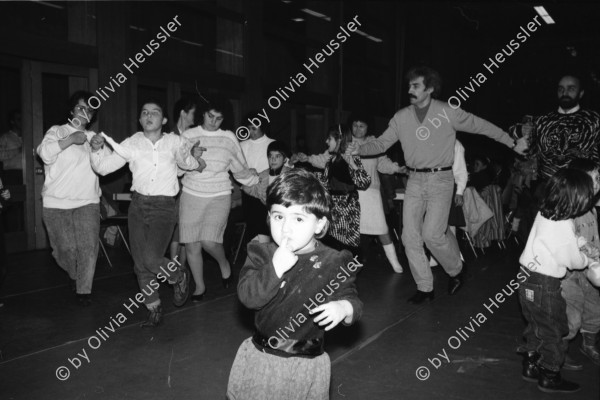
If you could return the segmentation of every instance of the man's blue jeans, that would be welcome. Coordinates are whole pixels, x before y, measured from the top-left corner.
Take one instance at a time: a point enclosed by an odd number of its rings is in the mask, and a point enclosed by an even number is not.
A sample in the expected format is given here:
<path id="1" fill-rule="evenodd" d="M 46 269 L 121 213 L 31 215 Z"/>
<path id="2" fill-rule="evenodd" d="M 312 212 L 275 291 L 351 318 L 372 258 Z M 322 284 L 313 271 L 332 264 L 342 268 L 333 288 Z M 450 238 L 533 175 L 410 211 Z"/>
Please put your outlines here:
<path id="1" fill-rule="evenodd" d="M 455 236 L 448 228 L 448 219 L 452 199 L 454 183 L 453 171 L 449 170 L 431 173 L 410 172 L 405 194 L 403 210 L 403 225 L 402 240 L 405 248 L 411 271 L 419 291 L 429 292 L 433 291 L 433 276 L 423 246 L 425 244 L 447 273 L 452 277 L 458 275 L 462 269 L 462 265 L 458 243 Z"/>
<path id="2" fill-rule="evenodd" d="M 53 255 L 58 265 L 68 273 L 71 279 L 76 281 L 76 294 L 91 294 L 92 287 L 99 247 L 100 219 L 100 213 L 99 202 L 72 209 L 43 208 L 43 220 L 46 226 L 50 243 L 53 250 Z"/>
<path id="3" fill-rule="evenodd" d="M 135 271 L 141 291 L 144 296 L 144 302 L 147 307 L 154 307 L 160 304 L 158 289 L 159 284 L 163 280 L 157 279 L 157 273 L 161 273 L 171 282 L 177 281 L 182 273 L 178 268 L 174 273 L 167 269 L 167 264 L 171 261 L 164 256 L 171 239 L 176 221 L 176 201 L 174 197 L 162 196 L 145 196 L 134 192 L 128 215 L 128 223 L 130 242 Z"/>

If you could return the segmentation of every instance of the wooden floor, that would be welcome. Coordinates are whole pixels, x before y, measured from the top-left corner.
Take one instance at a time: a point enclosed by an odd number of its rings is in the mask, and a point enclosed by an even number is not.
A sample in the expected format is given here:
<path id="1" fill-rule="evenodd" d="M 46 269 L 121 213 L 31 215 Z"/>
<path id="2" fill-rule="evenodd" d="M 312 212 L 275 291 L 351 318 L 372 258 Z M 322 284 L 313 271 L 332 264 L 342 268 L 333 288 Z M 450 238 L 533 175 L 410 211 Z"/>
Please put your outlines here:
<path id="1" fill-rule="evenodd" d="M 140 329 L 139 324 L 145 317 L 145 310 L 129 306 L 138 289 L 129 255 L 117 247 L 109 252 L 115 268 L 109 269 L 104 257 L 100 256 L 94 285 L 93 306 L 86 308 L 79 307 L 67 284 L 67 277 L 55 264 L 48 251 L 17 254 L 9 258 L 9 276 L 0 294 L 6 302 L 0 313 L 0 399 L 103 399 L 161 399 L 224 399 L 229 371 L 239 344 L 252 333 L 252 314 L 240 305 L 233 289 L 225 290 L 221 285 L 218 269 L 214 263 L 206 263 L 207 295 L 202 303 L 189 303 L 179 310 L 171 306 L 172 288 L 161 286 L 161 294 L 166 311 L 165 324 L 157 329 Z M 516 276 L 519 249 L 514 245 L 506 251 L 492 250 L 476 259 L 465 251 L 468 263 L 466 284 L 456 296 L 446 294 L 447 278 L 440 266 L 434 268 L 436 297 L 433 302 L 418 306 L 407 304 L 406 299 L 414 293 L 415 286 L 410 273 L 395 275 L 380 250 L 374 245 L 358 279 L 359 294 L 364 303 L 364 313 L 361 321 L 353 327 L 339 327 L 326 335 L 326 348 L 332 361 L 331 399 L 486 399 L 600 399 L 599 368 L 579 354 L 580 337 L 571 346 L 571 355 L 584 363 L 584 372 L 564 372 L 565 377 L 582 384 L 582 391 L 571 395 L 546 395 L 520 377 L 521 358 L 515 353 L 523 326 L 516 293 L 510 294 L 508 283 Z M 505 289 L 505 300 L 495 306 L 491 300 Z M 239 262 L 233 270 L 237 277 Z"/>

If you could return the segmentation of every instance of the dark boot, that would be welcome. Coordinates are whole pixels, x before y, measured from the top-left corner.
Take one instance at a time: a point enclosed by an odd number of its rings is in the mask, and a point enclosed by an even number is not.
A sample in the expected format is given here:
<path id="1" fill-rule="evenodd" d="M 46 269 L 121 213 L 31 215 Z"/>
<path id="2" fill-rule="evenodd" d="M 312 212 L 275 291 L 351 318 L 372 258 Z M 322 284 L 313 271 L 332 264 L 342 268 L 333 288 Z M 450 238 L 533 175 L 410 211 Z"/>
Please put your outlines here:
<path id="1" fill-rule="evenodd" d="M 597 334 L 582 332 L 582 336 L 583 340 L 580 349 L 581 352 L 585 355 L 596 365 L 600 365 L 600 354 L 597 347 L 596 342 L 597 338 Z"/>
<path id="2" fill-rule="evenodd" d="M 576 392 L 580 390 L 580 386 L 577 384 L 569 381 L 563 380 L 559 371 L 552 371 L 540 366 L 539 369 L 540 375 L 538 381 L 538 388 L 542 391 L 548 393 L 572 393 Z"/>
<path id="3" fill-rule="evenodd" d="M 162 314 L 162 308 L 160 305 L 149 309 L 148 320 L 141 324 L 142 329 L 143 328 L 151 328 L 159 326 L 163 321 Z"/>
<path id="4" fill-rule="evenodd" d="M 539 353 L 535 352 L 529 352 L 524 354 L 524 359 L 522 364 L 523 368 L 522 373 L 522 378 L 527 381 L 532 382 L 538 382 L 539 376 L 539 368 L 537 362 L 540 357 Z"/>
<path id="5" fill-rule="evenodd" d="M 569 356 L 568 352 L 569 344 L 569 340 L 563 340 L 564 346 L 567 350 L 566 351 L 565 360 L 562 369 L 566 370 L 577 371 L 583 370 L 583 366 L 581 363 Z"/>

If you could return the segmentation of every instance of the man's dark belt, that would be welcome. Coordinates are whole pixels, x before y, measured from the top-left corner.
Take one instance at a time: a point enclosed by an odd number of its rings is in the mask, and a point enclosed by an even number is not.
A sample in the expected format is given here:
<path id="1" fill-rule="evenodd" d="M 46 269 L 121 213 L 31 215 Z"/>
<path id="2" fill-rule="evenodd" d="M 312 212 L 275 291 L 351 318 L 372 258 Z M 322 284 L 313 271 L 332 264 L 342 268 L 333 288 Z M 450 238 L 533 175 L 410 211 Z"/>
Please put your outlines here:
<path id="1" fill-rule="evenodd" d="M 278 336 L 273 336 L 268 338 L 257 332 L 252 336 L 252 342 L 259 351 L 285 358 L 294 357 L 314 358 L 324 353 L 324 340 L 320 339 L 304 340 L 300 341 L 291 339 L 283 339 Z"/>
<path id="2" fill-rule="evenodd" d="M 407 170 L 415 172 L 420 172 L 431 173 L 436 172 L 447 171 L 452 169 L 452 166 L 445 167 L 431 168 L 423 168 L 419 169 L 406 166 Z"/>

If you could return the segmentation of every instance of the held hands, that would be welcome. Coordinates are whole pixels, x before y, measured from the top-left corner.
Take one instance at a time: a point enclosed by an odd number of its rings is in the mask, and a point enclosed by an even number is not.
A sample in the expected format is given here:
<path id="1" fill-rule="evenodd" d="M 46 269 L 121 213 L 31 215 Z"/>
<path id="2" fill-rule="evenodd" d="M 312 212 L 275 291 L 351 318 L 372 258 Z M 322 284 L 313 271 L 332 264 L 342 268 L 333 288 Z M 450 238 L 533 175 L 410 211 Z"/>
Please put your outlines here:
<path id="1" fill-rule="evenodd" d="M 275 269 L 276 274 L 280 279 L 283 274 L 289 270 L 295 265 L 298 260 L 298 256 L 292 252 L 291 247 L 289 243 L 289 238 L 284 237 L 278 249 L 274 253 L 272 261 Z"/>
<path id="2" fill-rule="evenodd" d="M 70 142 L 70 144 L 82 145 L 87 141 L 87 137 L 85 133 L 82 131 L 76 131 L 67 138 L 66 140 Z"/>
<path id="3" fill-rule="evenodd" d="M 90 140 L 90 144 L 93 151 L 95 152 L 101 149 L 105 142 L 104 138 L 101 134 L 97 133 L 97 134 L 93 136 Z"/>
<path id="4" fill-rule="evenodd" d="M 355 142 L 353 142 L 348 144 L 346 151 L 348 153 L 351 155 L 358 155 L 360 146 Z"/>
<path id="5" fill-rule="evenodd" d="M 456 206 L 462 207 L 464 203 L 464 200 L 463 195 L 456 194 L 454 198 L 454 202 Z"/>
<path id="6" fill-rule="evenodd" d="M 198 162 L 199 160 L 203 154 L 204 151 L 207 151 L 207 149 L 203 147 L 200 147 L 200 143 L 198 140 L 192 147 L 190 151 L 190 153 Z"/>
<path id="7" fill-rule="evenodd" d="M 0 189 L 0 196 L 1 196 L 3 200 L 8 201 L 11 197 L 10 191 L 7 189 Z"/>
<path id="8" fill-rule="evenodd" d="M 322 327 L 327 325 L 323 330 L 328 331 L 332 329 L 342 321 L 349 323 L 351 322 L 353 314 L 353 309 L 351 303 L 346 300 L 341 300 L 337 301 L 332 301 L 321 305 L 311 310 L 310 313 L 311 315 L 321 312 L 313 321 Z"/>
<path id="9" fill-rule="evenodd" d="M 516 144 L 513 150 L 520 155 L 525 155 L 528 148 L 528 144 L 527 139 L 526 137 L 522 137 L 516 140 Z"/>

